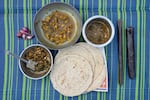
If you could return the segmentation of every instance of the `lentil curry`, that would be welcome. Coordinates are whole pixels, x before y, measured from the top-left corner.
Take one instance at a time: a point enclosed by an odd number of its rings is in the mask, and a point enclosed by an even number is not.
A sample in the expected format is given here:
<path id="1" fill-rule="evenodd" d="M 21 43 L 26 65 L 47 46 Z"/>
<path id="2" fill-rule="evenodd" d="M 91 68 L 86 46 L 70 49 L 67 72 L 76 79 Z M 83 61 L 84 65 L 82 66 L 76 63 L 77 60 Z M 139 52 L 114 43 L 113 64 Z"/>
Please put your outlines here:
<path id="1" fill-rule="evenodd" d="M 75 24 L 73 19 L 70 15 L 65 12 L 60 11 L 56 10 L 57 11 L 54 11 L 50 14 L 48 16 L 47 15 L 43 21 L 42 19 L 42 29 L 47 39 L 54 43 L 58 45 L 68 41 L 73 37 L 73 34 L 75 30 Z"/>

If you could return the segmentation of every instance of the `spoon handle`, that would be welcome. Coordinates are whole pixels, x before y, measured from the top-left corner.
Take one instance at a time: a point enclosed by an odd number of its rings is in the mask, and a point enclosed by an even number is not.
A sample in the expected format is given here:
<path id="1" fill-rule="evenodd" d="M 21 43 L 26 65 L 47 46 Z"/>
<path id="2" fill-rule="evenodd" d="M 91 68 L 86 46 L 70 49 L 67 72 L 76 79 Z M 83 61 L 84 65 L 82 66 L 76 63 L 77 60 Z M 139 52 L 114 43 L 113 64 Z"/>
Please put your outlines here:
<path id="1" fill-rule="evenodd" d="M 17 55 L 16 55 L 8 50 L 7 50 L 4 52 L 8 55 L 10 55 L 16 58 L 21 60 L 22 61 L 26 63 L 28 63 L 28 61 L 24 59 Z"/>

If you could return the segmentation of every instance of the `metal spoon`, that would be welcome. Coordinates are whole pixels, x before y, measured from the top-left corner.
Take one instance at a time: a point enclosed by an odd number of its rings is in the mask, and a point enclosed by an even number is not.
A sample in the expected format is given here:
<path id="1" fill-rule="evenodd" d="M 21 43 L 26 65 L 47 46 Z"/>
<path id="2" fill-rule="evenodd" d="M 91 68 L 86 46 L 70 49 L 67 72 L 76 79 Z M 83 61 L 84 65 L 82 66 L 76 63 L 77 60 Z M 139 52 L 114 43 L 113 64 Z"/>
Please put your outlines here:
<path id="1" fill-rule="evenodd" d="M 35 65 L 39 64 L 38 63 L 34 61 L 30 60 L 32 59 L 28 60 L 28 61 L 23 58 L 19 57 L 21 56 L 16 55 L 13 53 L 7 50 L 4 52 L 8 55 L 10 55 L 16 58 L 21 60 L 22 61 L 28 65 L 26 67 L 34 71 L 35 69 Z"/>

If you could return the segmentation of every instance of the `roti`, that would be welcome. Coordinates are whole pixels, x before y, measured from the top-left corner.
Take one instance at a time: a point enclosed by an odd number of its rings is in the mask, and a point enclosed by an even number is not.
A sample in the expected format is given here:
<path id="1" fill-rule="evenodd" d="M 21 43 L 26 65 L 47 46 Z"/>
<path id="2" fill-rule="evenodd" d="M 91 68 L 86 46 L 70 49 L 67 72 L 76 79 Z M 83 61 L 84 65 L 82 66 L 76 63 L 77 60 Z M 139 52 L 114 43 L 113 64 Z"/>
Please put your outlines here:
<path id="1" fill-rule="evenodd" d="M 59 58 L 64 56 L 65 55 L 78 55 L 85 58 L 87 60 L 88 60 L 92 67 L 93 72 L 94 70 L 95 65 L 94 58 L 93 57 L 87 49 L 81 46 L 75 45 L 73 46 L 62 49 L 61 48 L 55 58 L 55 60 L 59 59 Z"/>
<path id="2" fill-rule="evenodd" d="M 50 77 L 53 85 L 53 86 L 57 91 L 66 96 L 77 96 L 83 93 L 84 93 L 95 90 L 97 88 L 102 84 L 106 77 L 106 67 L 104 61 L 103 55 L 101 51 L 99 49 L 92 46 L 86 43 L 82 42 L 81 42 L 69 47 L 62 49 L 61 48 L 55 57 L 54 64 Z"/>
<path id="3" fill-rule="evenodd" d="M 86 89 L 87 92 L 95 90 L 97 88 L 102 84 L 106 77 L 106 67 L 103 67 L 101 73 L 100 74 L 96 79 L 96 81 L 95 79 L 87 90 Z"/>
<path id="4" fill-rule="evenodd" d="M 104 60 L 102 54 L 99 49 L 92 46 L 86 43 L 82 42 L 79 43 L 75 45 L 81 46 L 85 48 L 90 52 L 94 59 L 95 64 L 94 69 L 93 82 L 91 86 L 89 87 L 87 91 L 91 91 L 96 89 L 103 81 L 106 76 L 106 69 L 103 67 L 105 67 L 104 64 Z"/>
<path id="5" fill-rule="evenodd" d="M 64 55 L 64 56 L 56 60 L 53 67 L 51 74 L 51 79 L 53 86 L 57 91 L 66 96 L 76 96 L 81 94 L 86 91 L 91 84 L 93 80 L 93 73 L 91 65 L 85 58 L 78 55 Z"/>

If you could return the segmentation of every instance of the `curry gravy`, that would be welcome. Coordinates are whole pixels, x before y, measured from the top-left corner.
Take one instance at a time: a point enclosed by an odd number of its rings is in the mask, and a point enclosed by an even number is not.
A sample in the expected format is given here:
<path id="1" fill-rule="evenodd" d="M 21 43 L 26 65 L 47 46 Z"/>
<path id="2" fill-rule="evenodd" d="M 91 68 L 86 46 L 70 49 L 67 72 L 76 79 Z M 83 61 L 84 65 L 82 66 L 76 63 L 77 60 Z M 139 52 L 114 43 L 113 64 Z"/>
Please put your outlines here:
<path id="1" fill-rule="evenodd" d="M 111 28 L 108 22 L 107 22 L 103 19 L 102 19 L 98 18 L 100 19 L 95 19 L 91 21 L 87 24 L 87 26 L 85 30 L 85 32 L 87 36 L 88 40 L 95 44 L 102 44 L 108 41 L 111 35 Z"/>
<path id="2" fill-rule="evenodd" d="M 53 12 L 47 16 L 46 17 L 43 21 L 42 19 L 42 28 L 45 35 L 47 39 L 54 43 L 58 45 L 70 40 L 73 36 L 75 31 L 75 23 L 73 19 L 68 13 L 56 10 L 56 11 Z"/>

